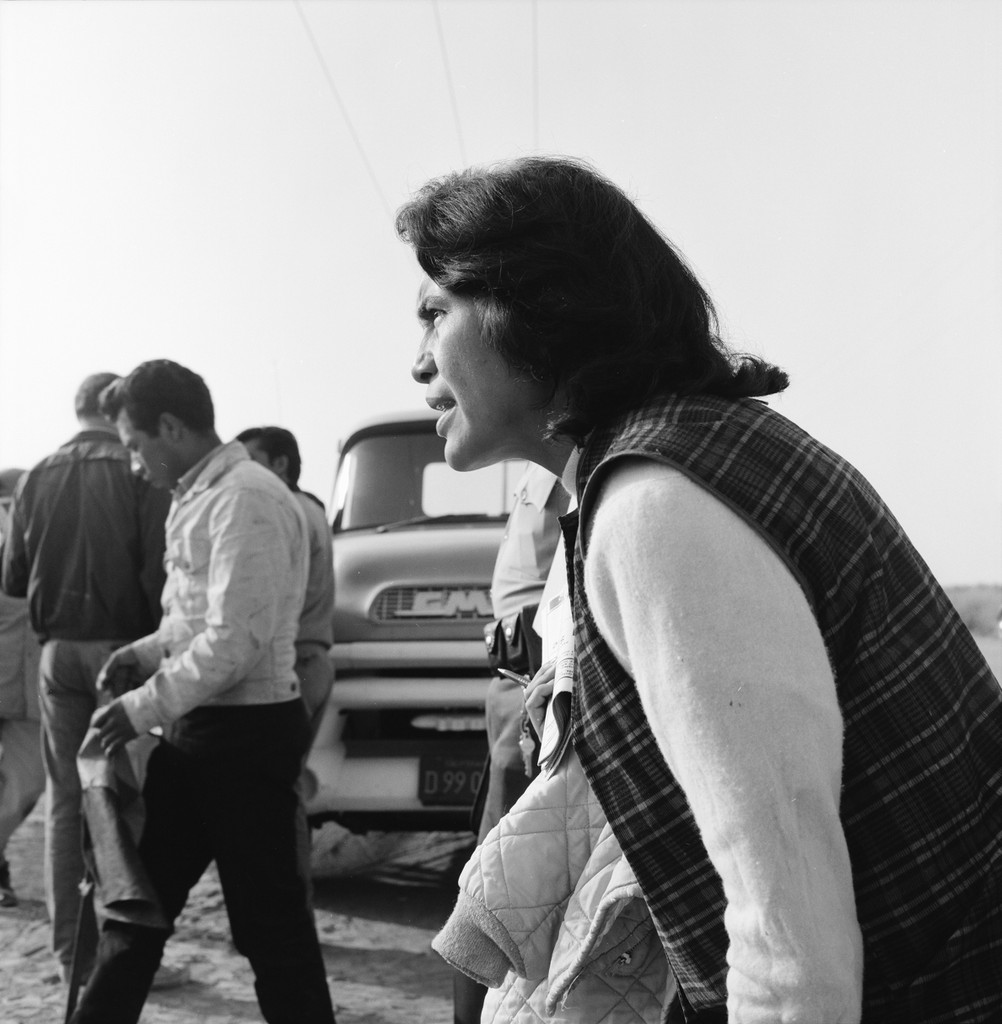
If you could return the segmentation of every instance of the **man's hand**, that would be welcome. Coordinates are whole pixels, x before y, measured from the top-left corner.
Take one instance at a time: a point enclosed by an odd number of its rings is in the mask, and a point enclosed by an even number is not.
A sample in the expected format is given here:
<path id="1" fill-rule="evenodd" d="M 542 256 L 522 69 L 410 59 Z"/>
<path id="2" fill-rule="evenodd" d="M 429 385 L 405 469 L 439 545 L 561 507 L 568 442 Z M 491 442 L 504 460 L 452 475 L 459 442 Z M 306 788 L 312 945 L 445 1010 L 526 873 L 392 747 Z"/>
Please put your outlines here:
<path id="1" fill-rule="evenodd" d="M 132 725 L 125 710 L 120 701 L 116 700 L 111 703 L 95 711 L 91 720 L 91 726 L 98 729 L 100 744 L 106 756 L 111 757 L 139 735 Z"/>
<path id="2" fill-rule="evenodd" d="M 137 655 L 131 646 L 124 646 L 114 651 L 100 670 L 96 682 L 98 692 L 105 692 L 116 698 L 127 692 L 140 686 L 145 680 L 145 675 L 140 669 Z"/>

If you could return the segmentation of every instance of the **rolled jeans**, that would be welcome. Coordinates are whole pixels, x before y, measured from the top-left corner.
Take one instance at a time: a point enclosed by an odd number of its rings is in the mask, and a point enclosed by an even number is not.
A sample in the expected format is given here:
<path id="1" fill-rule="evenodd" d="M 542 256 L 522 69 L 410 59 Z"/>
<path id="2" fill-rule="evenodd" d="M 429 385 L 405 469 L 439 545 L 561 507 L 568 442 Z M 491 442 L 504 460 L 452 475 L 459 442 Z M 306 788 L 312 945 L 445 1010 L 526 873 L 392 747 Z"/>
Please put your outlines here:
<path id="1" fill-rule="evenodd" d="M 47 906 L 52 928 L 52 948 L 61 965 L 68 970 L 72 962 L 80 899 L 79 887 L 85 872 L 82 850 L 81 790 L 76 757 L 98 703 L 95 679 L 106 660 L 125 640 L 78 640 L 50 639 L 43 644 L 40 665 L 40 707 L 42 723 L 42 749 L 46 778 L 45 850 L 44 879 Z M 80 950 L 85 973 L 94 950 Z"/>
<path id="2" fill-rule="evenodd" d="M 170 925 L 182 911 L 189 892 L 212 860 L 216 862 L 235 948 L 251 962 L 261 1014 L 269 1024 L 333 1024 L 334 1016 L 304 876 L 297 855 L 297 778 L 310 733 L 301 700 L 277 704 L 197 708 L 165 730 L 165 737 L 150 756 L 143 793 L 146 817 L 139 847 L 140 857 Z M 102 926 L 96 965 L 72 1020 L 74 1024 L 136 1024 L 170 932 L 106 920 Z"/>

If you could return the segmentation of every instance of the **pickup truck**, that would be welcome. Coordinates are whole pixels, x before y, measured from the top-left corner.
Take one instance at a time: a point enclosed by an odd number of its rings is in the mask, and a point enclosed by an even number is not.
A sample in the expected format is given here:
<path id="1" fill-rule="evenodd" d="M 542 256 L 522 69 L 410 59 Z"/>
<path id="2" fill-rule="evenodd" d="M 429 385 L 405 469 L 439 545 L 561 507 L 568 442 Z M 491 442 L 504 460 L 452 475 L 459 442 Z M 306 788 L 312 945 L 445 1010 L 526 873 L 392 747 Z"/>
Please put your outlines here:
<path id="1" fill-rule="evenodd" d="M 515 483 L 525 464 L 507 463 L 468 473 L 453 472 L 444 461 L 444 441 L 435 434 L 435 414 L 431 410 L 372 419 L 354 429 L 342 445 L 331 505 L 336 596 L 333 657 L 336 679 L 307 762 L 306 811 L 313 825 L 330 819 L 353 831 L 466 830 L 486 754 L 484 703 L 489 678 L 483 628 L 491 619 L 490 582 Z"/>

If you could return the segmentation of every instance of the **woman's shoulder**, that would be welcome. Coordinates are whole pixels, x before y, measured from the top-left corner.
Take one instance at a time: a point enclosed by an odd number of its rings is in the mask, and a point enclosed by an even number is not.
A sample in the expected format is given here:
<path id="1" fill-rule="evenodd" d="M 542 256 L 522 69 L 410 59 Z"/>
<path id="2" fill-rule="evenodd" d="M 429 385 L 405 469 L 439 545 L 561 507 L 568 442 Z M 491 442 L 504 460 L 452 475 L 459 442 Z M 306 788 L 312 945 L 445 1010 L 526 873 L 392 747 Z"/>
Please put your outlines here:
<path id="1" fill-rule="evenodd" d="M 677 467 L 666 462 L 638 456 L 625 456 L 613 461 L 582 502 L 582 516 L 589 539 L 597 530 L 619 532 L 619 528 L 628 527 L 632 537 L 651 533 L 664 534 L 668 523 L 677 528 L 689 523 L 699 524 L 707 516 L 716 519 L 721 502 L 700 483 Z"/>

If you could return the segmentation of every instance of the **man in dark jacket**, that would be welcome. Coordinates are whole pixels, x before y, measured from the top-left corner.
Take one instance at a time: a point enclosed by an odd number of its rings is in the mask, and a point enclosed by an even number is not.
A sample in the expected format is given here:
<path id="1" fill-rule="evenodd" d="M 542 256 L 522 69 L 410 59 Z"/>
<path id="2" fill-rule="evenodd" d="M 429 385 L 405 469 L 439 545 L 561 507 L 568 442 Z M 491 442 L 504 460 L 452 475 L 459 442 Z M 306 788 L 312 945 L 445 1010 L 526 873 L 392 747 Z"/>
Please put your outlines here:
<path id="1" fill-rule="evenodd" d="M 40 674 L 40 697 L 47 790 L 45 883 L 54 950 L 65 979 L 70 972 L 79 904 L 79 886 L 84 870 L 81 852 L 81 793 L 75 758 L 98 702 L 95 683 L 99 670 L 114 649 L 155 629 L 160 617 L 160 597 L 163 584 L 164 525 L 170 496 L 154 489 L 130 471 L 130 457 L 113 427 L 98 411 L 99 394 L 118 377 L 110 372 L 90 375 L 76 392 L 75 409 L 81 431 L 22 477 L 14 497 L 2 558 L 2 589 L 11 596 L 27 597 L 32 628 L 43 644 Z"/>

